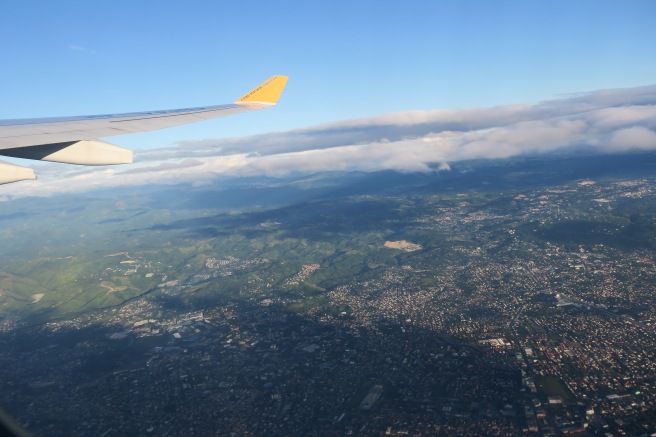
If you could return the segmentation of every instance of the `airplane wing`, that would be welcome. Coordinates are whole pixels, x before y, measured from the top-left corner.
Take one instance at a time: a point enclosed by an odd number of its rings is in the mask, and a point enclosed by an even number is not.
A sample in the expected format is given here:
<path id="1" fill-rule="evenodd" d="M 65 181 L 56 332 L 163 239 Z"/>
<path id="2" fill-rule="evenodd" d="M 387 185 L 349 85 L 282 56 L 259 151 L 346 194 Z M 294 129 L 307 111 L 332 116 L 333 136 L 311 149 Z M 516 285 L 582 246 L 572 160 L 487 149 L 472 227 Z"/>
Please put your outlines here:
<path id="1" fill-rule="evenodd" d="M 0 155 L 18 158 L 87 165 L 108 165 L 132 163 L 132 151 L 112 144 L 96 140 L 99 138 L 155 130 L 266 108 L 276 104 L 287 82 L 288 76 L 273 76 L 231 104 L 193 108 L 117 114 L 34 119 L 0 120 Z M 36 178 L 32 169 L 0 161 L 0 184 Z"/>

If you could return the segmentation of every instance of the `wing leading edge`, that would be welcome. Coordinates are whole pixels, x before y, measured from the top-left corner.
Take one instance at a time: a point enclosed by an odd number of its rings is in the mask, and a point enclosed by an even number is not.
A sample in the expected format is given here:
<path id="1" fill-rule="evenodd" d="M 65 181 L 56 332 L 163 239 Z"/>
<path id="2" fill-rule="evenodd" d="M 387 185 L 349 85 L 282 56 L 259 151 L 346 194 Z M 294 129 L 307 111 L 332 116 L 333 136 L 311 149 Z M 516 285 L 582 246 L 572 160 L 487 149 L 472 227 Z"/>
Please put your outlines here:
<path id="1" fill-rule="evenodd" d="M 273 76 L 263 83 L 231 104 L 182 109 L 166 110 L 132 113 L 38 119 L 0 120 L 0 155 L 29 159 L 87 165 L 107 165 L 132 163 L 132 151 L 97 140 L 98 138 L 150 131 L 192 123 L 265 108 L 276 104 L 288 80 L 288 76 Z M 36 178 L 32 169 L 2 162 L 0 160 L 0 184 Z"/>

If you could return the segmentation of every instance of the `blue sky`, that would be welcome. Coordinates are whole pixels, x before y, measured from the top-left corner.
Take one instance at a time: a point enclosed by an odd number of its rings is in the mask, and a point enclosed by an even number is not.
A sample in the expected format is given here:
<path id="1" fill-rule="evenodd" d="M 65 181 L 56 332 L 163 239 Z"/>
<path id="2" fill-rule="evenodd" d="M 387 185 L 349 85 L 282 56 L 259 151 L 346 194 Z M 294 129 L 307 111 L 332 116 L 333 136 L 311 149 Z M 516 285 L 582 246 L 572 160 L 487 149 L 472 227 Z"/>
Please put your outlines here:
<path id="1" fill-rule="evenodd" d="M 131 145 L 161 145 L 162 141 L 221 135 L 233 136 L 307 126 L 318 123 L 410 109 L 464 108 L 539 101 L 566 93 L 656 83 L 656 2 L 650 1 L 332 1 L 251 1 L 229 2 L 201 1 L 28 1 L 4 1 L 0 7 L 0 44 L 2 93 L 0 119 L 161 109 L 229 102 L 273 74 L 287 74 L 292 78 L 280 107 L 270 111 L 124 139 Z"/>
<path id="2" fill-rule="evenodd" d="M 656 83 L 656 2 L 651 0 L 483 1 L 250 1 L 228 2 L 188 0 L 184 1 L 7 1 L 0 3 L 0 80 L 1 84 L 0 119 L 112 113 L 229 103 L 273 74 L 290 75 L 288 86 L 277 108 L 162 131 L 111 138 L 111 142 L 139 151 L 162 148 L 182 142 L 209 144 L 215 139 L 307 128 L 318 125 L 413 110 L 455 109 L 460 111 L 523 103 L 534 105 L 544 101 L 569 98 L 588 91 L 637 87 Z M 631 138 L 640 137 L 641 148 L 650 141 L 650 132 L 632 132 Z M 434 114 L 428 118 L 443 127 L 445 118 Z M 389 140 L 380 134 L 365 138 L 372 142 Z M 542 107 L 517 114 L 521 121 Z M 390 121 L 386 117 L 371 119 L 375 126 Z M 644 95 L 636 101 L 644 106 Z M 622 105 L 636 103 L 628 98 Z M 314 128 L 313 135 L 324 131 Z"/>

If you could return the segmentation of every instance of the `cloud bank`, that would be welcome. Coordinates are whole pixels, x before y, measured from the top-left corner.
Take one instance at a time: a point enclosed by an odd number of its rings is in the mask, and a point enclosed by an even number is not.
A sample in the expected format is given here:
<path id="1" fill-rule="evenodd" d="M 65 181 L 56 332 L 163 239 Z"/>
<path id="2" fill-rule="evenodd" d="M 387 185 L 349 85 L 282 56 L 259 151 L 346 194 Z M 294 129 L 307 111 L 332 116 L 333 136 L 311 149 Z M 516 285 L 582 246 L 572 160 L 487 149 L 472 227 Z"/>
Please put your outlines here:
<path id="1" fill-rule="evenodd" d="M 40 180 L 0 187 L 0 196 L 52 195 L 57 193 L 85 191 L 90 189 L 151 184 L 206 183 L 220 175 L 237 176 L 283 176 L 293 173 L 329 171 L 367 171 L 394 170 L 402 172 L 426 172 L 449 168 L 449 163 L 473 159 L 497 159 L 583 147 L 601 153 L 619 153 L 635 150 L 656 150 L 656 85 L 635 88 L 603 90 L 579 94 L 531 105 L 516 105 L 458 110 L 409 111 L 343 121 L 289 131 L 245 137 L 182 142 L 173 146 L 143 151 L 136 154 L 137 163 L 131 166 L 95 168 L 68 167 L 67 173 L 61 165 L 44 165 L 38 168 Z"/>

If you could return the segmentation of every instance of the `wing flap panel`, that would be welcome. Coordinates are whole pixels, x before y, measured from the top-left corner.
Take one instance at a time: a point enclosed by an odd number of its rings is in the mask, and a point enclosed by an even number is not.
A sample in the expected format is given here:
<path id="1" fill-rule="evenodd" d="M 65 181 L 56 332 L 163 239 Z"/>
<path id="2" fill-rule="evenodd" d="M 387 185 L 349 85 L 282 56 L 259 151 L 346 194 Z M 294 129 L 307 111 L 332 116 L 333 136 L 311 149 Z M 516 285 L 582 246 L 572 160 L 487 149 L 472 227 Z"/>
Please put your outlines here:
<path id="1" fill-rule="evenodd" d="M 0 161 L 0 184 L 4 184 L 26 180 L 32 180 L 37 179 L 33 169 L 16 165 L 15 165 Z"/>
<path id="2" fill-rule="evenodd" d="M 0 151 L 0 154 L 11 157 L 46 161 L 63 163 L 87 165 L 105 165 L 128 164 L 133 162 L 133 154 L 131 150 L 123 148 L 105 142 L 84 140 L 82 141 L 16 148 Z"/>

